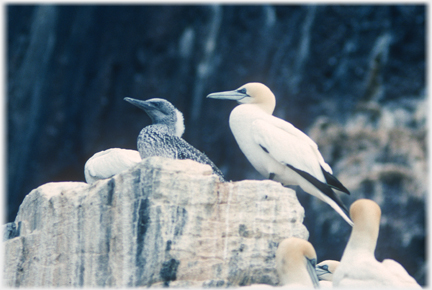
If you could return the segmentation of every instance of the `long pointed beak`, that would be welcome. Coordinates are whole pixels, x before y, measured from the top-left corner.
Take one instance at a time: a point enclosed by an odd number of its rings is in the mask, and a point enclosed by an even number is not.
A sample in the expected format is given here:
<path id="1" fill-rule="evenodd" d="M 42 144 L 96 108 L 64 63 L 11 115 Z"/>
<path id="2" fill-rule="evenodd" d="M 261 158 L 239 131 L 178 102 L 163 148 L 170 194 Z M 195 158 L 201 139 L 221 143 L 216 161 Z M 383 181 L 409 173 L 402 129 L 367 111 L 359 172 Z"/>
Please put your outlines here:
<path id="1" fill-rule="evenodd" d="M 235 91 L 229 91 L 217 92 L 209 94 L 206 98 L 218 99 L 229 100 L 235 100 L 237 101 L 242 99 L 245 97 L 247 97 L 247 95 L 234 90 Z"/>
<path id="2" fill-rule="evenodd" d="M 150 103 L 146 101 L 134 99 L 133 98 L 125 97 L 124 100 L 128 102 L 141 109 L 142 109 L 147 112 L 147 110 L 152 109 L 153 109 L 153 105 Z"/>
<path id="3" fill-rule="evenodd" d="M 323 275 L 328 274 L 330 274 L 330 272 L 325 270 L 318 267 L 316 267 L 316 273 L 318 277 L 318 278 Z"/>
<path id="4" fill-rule="evenodd" d="M 314 288 L 319 288 L 319 280 L 316 271 L 315 267 L 316 265 L 316 260 L 314 259 L 311 260 L 307 258 L 307 265 L 306 267 L 309 275 L 314 286 Z"/>

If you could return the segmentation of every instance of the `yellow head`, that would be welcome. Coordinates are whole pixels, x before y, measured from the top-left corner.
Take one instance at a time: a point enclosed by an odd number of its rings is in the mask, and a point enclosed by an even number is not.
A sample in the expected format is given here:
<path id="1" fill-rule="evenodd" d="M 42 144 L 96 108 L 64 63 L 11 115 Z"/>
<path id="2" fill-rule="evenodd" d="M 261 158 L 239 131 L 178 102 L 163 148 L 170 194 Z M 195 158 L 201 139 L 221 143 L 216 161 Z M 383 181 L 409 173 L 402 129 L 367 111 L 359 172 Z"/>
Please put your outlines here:
<path id="1" fill-rule="evenodd" d="M 339 261 L 331 260 L 325 260 L 316 265 L 316 270 L 319 280 L 324 281 L 332 281 L 333 279 L 333 275 L 335 272 L 340 263 Z"/>
<path id="2" fill-rule="evenodd" d="M 292 284 L 310 286 L 318 286 L 318 279 L 315 271 L 316 261 L 317 260 L 316 253 L 311 243 L 303 239 L 292 237 L 282 241 L 279 245 L 276 254 L 275 263 L 276 261 L 276 268 L 280 281 L 280 285 L 288 285 Z"/>
<path id="3" fill-rule="evenodd" d="M 353 222 L 358 225 L 362 224 L 363 225 L 369 224 L 374 225 L 379 225 L 381 214 L 381 210 L 378 204 L 372 200 L 366 199 L 359 199 L 352 204 L 350 208 L 350 215 Z"/>
<path id="4" fill-rule="evenodd" d="M 223 99 L 235 100 L 241 104 L 255 104 L 266 112 L 272 114 L 274 110 L 276 102 L 275 97 L 271 90 L 266 86 L 262 83 L 252 82 L 244 85 L 235 90 L 231 91 L 227 91 L 209 94 L 206 98 Z"/>

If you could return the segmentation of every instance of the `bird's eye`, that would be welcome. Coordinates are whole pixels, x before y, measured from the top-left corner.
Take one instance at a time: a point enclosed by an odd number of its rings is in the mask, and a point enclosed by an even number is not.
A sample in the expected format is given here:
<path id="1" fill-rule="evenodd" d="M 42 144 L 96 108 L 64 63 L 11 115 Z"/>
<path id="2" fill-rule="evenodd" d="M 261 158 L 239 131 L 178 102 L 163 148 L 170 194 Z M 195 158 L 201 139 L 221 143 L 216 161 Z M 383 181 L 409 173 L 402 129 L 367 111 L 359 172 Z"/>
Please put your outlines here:
<path id="1" fill-rule="evenodd" d="M 319 267 L 322 269 L 328 271 L 328 265 L 323 265 Z"/>
<path id="2" fill-rule="evenodd" d="M 246 90 L 247 92 L 246 88 L 243 88 L 238 90 L 236 91 L 243 94 L 246 94 Z"/>

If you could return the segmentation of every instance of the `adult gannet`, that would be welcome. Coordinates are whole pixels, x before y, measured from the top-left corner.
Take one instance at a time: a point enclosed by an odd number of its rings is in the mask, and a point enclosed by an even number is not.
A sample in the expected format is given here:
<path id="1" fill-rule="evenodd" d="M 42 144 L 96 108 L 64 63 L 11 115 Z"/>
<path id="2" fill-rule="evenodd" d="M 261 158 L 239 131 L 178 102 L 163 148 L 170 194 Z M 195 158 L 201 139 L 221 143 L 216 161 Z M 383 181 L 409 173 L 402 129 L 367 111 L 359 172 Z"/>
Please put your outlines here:
<path id="1" fill-rule="evenodd" d="M 155 98 L 144 101 L 126 97 L 125 100 L 143 110 L 148 114 L 152 121 L 152 125 L 147 126 L 142 129 L 138 137 L 137 144 L 138 150 L 142 159 L 152 156 L 160 156 L 175 159 L 190 159 L 201 163 L 210 165 L 214 173 L 218 175 L 221 181 L 224 181 L 222 172 L 216 166 L 206 155 L 198 150 L 181 138 L 185 129 L 182 113 L 178 110 L 168 101 L 160 98 Z"/>
<path id="2" fill-rule="evenodd" d="M 99 152 L 95 153 L 91 158 L 89 158 L 85 164 L 84 171 L 85 178 L 87 183 L 91 184 L 98 180 L 103 179 L 109 178 L 123 171 L 128 169 L 141 161 L 141 158 L 139 152 L 135 150 L 124 149 L 118 148 L 112 148 Z"/>
<path id="3" fill-rule="evenodd" d="M 276 269 L 278 274 L 280 286 L 301 287 L 310 287 L 319 288 L 319 283 L 315 268 L 317 260 L 316 253 L 311 243 L 303 239 L 292 237 L 282 241 L 277 248 L 275 259 Z"/>
<path id="4" fill-rule="evenodd" d="M 419 284 L 412 278 L 400 264 L 393 260 L 385 259 L 382 263 L 376 260 L 374 254 L 379 231 L 379 226 L 381 214 L 381 209 L 374 201 L 366 199 L 361 199 L 354 202 L 351 206 L 350 211 L 350 215 L 354 223 L 350 237 L 339 265 L 336 270 L 333 276 L 333 285 L 336 287 L 377 287 L 388 286 L 394 288 L 421 288 Z"/>
<path id="5" fill-rule="evenodd" d="M 333 286 L 333 276 L 336 269 L 339 265 L 340 263 L 339 261 L 331 260 L 326 260 L 321 262 L 316 265 L 316 271 L 319 281 L 320 287 L 323 288 L 332 288 Z"/>
<path id="6" fill-rule="evenodd" d="M 260 174 L 271 179 L 278 181 L 285 185 L 299 185 L 303 190 L 327 203 L 334 209 L 352 226 L 352 222 L 344 211 L 348 212 L 346 207 L 332 189 L 333 188 L 349 194 L 348 190 L 332 175 L 332 170 L 321 155 L 316 144 L 305 134 L 289 123 L 272 115 L 275 107 L 275 96 L 268 87 L 260 83 L 248 83 L 233 91 L 228 91 L 209 94 L 206 98 L 236 100 L 240 105 L 234 108 L 230 115 L 229 124 L 232 132 L 240 148 L 250 162 Z"/>

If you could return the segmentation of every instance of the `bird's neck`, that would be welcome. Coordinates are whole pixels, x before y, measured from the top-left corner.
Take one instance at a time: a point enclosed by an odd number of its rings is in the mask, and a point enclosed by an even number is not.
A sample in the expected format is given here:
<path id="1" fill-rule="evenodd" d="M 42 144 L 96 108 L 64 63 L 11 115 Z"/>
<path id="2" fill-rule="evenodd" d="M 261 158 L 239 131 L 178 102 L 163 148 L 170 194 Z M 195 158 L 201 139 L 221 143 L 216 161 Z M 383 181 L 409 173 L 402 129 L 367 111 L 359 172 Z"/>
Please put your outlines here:
<path id="1" fill-rule="evenodd" d="M 286 285 L 293 285 L 291 284 L 300 285 L 307 285 L 313 288 L 313 284 L 309 275 L 306 269 L 306 263 L 304 262 L 305 263 L 300 265 L 292 263 L 288 264 L 284 270 L 284 274 L 280 276 L 280 283 L 279 283 L 281 286 Z"/>
<path id="2" fill-rule="evenodd" d="M 163 121 L 165 122 L 150 125 L 152 129 L 156 129 L 161 132 L 166 133 L 170 135 L 174 135 L 178 137 L 182 136 L 185 129 L 183 121 L 183 119 L 179 120 L 181 121 L 165 120 Z"/>
<path id="3" fill-rule="evenodd" d="M 263 114 L 268 115 L 272 115 L 274 107 L 272 108 L 268 106 L 264 106 L 263 104 L 253 103 L 247 103 L 245 104 L 241 104 L 238 106 L 234 108 L 233 113 L 235 111 L 237 113 L 246 114 L 246 116 L 254 116 Z"/>
<path id="4" fill-rule="evenodd" d="M 176 116 L 175 131 L 174 135 L 181 137 L 183 134 L 185 130 L 183 114 L 180 111 L 176 110 Z"/>
<path id="5" fill-rule="evenodd" d="M 265 103 L 259 103 L 251 104 L 256 106 L 262 110 L 266 113 L 272 115 L 274 111 L 275 107 L 275 103 L 273 102 L 267 102 Z"/>
<path id="6" fill-rule="evenodd" d="M 349 240 L 345 251 L 348 255 L 350 252 L 354 253 L 354 252 L 358 253 L 359 251 L 373 255 L 375 251 L 379 231 L 379 227 L 375 226 L 370 226 L 368 227 L 354 224 L 351 235 Z"/>
<path id="7" fill-rule="evenodd" d="M 147 130 L 155 131 L 161 133 L 172 135 L 175 135 L 175 131 L 174 126 L 169 126 L 165 124 L 152 124 L 142 129 L 142 133 L 145 134 L 149 131 Z"/>

